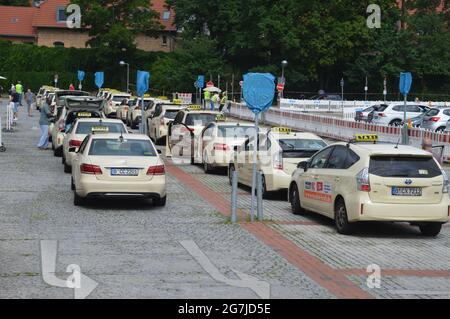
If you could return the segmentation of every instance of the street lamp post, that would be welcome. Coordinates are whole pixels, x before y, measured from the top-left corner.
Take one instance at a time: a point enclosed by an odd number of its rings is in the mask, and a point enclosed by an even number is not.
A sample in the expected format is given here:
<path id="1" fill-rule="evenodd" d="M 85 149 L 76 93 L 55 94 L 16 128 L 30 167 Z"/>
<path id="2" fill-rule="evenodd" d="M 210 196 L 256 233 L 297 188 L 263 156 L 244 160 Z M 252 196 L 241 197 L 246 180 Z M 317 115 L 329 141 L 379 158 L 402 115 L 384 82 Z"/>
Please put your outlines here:
<path id="1" fill-rule="evenodd" d="M 130 67 L 129 63 L 123 62 L 125 61 L 120 61 L 119 64 L 121 66 L 125 66 L 126 64 L 127 68 L 127 93 L 129 93 L 129 78 L 130 74 L 129 65 Z"/>
<path id="2" fill-rule="evenodd" d="M 285 82 L 285 69 L 288 64 L 288 61 L 287 60 L 283 60 L 281 63 L 282 69 L 282 76 L 281 78 L 282 84 L 285 84 L 286 80 Z M 284 90 L 282 90 L 281 93 L 280 97 L 283 98 L 284 98 Z"/>

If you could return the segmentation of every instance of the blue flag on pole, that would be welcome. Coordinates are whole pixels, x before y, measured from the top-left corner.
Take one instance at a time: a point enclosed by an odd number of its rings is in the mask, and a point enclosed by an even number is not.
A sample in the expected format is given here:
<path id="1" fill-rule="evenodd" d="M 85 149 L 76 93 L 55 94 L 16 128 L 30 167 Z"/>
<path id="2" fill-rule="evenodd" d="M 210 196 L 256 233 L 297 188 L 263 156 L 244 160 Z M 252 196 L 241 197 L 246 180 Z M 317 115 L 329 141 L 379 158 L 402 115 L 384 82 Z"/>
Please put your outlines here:
<path id="1" fill-rule="evenodd" d="M 150 73 L 145 71 L 138 71 L 137 74 L 137 94 L 140 98 L 141 97 L 149 90 L 149 87 Z"/>
<path id="2" fill-rule="evenodd" d="M 104 72 L 96 72 L 95 75 L 95 82 L 96 86 L 100 89 L 103 86 L 104 82 Z"/>
<path id="3" fill-rule="evenodd" d="M 245 75 L 244 74 L 243 92 L 244 99 L 247 104 L 248 108 L 252 110 L 256 114 L 258 114 L 265 111 L 272 106 L 275 95 L 275 78 L 272 74 L 266 73 L 249 73 Z"/>
<path id="4" fill-rule="evenodd" d="M 78 70 L 78 79 L 81 83 L 83 81 L 85 77 L 85 73 L 84 71 Z"/>
<path id="5" fill-rule="evenodd" d="M 400 91 L 403 95 L 407 95 L 409 94 L 412 83 L 412 76 L 410 72 L 402 72 L 400 75 Z"/>

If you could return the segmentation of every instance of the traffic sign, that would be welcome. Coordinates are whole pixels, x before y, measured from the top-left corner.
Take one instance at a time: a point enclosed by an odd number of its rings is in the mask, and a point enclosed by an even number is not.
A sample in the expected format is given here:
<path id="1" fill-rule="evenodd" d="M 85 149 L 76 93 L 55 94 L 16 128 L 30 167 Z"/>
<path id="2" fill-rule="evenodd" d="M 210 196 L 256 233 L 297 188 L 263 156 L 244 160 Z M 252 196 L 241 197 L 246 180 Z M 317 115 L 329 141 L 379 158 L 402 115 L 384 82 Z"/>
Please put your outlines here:
<path id="1" fill-rule="evenodd" d="M 411 87 L 412 81 L 412 76 L 410 72 L 406 72 L 404 73 L 402 72 L 400 76 L 400 92 L 404 95 L 408 95 Z"/>
<path id="2" fill-rule="evenodd" d="M 206 87 L 209 88 L 210 87 L 214 87 L 214 83 L 212 81 L 208 81 L 210 82 L 207 82 Z"/>
<path id="3" fill-rule="evenodd" d="M 277 85 L 277 89 L 279 92 L 284 91 L 284 84 L 280 83 Z"/>

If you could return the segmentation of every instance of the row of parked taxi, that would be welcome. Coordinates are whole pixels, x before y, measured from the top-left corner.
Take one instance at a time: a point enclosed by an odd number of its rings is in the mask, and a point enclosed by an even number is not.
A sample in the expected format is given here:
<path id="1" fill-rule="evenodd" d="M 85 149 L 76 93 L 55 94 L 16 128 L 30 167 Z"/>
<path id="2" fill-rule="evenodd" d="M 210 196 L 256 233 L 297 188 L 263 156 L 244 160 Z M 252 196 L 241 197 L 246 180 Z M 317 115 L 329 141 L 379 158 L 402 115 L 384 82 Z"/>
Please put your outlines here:
<path id="1" fill-rule="evenodd" d="M 252 179 L 253 156 L 256 151 L 257 168 L 263 175 L 263 192 L 265 197 L 274 192 L 287 191 L 293 214 L 315 212 L 334 219 L 338 232 L 344 234 L 351 233 L 358 221 L 374 221 L 407 222 L 418 227 L 425 236 L 437 236 L 450 217 L 449 181 L 446 173 L 431 153 L 408 146 L 380 142 L 375 135 L 356 136 L 354 141 L 329 145 L 322 139 L 314 134 L 294 131 L 280 127 L 255 129 L 253 125 L 229 119 L 222 112 L 205 110 L 200 105 L 184 105 L 179 101 L 170 101 L 164 98 L 145 97 L 144 101 L 117 91 L 104 90 L 96 97 L 59 95 L 55 115 L 55 151 L 60 139 L 65 172 L 71 172 L 75 206 L 81 204 L 86 197 L 107 196 L 139 196 L 153 199 L 154 204 L 161 206 L 166 204 L 165 165 L 154 144 L 165 145 L 165 156 L 177 164 L 201 164 L 206 173 L 212 173 L 221 168 L 228 171 L 228 177 L 237 171 L 240 184 L 251 186 Z M 130 134 L 130 129 L 141 123 L 142 117 L 148 135 Z"/>

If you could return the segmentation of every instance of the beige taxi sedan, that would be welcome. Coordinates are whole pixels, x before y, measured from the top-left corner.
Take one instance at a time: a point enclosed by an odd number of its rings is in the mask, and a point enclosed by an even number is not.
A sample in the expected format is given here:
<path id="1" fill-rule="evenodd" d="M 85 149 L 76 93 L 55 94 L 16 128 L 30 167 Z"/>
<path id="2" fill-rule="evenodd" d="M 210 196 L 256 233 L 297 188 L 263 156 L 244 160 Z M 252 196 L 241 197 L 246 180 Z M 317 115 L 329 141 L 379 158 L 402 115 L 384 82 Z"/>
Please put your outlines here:
<path id="1" fill-rule="evenodd" d="M 68 152 L 76 152 L 72 165 L 72 188 L 74 192 L 74 206 L 82 205 L 86 198 L 107 197 L 127 198 L 132 197 L 152 199 L 154 206 L 166 206 L 166 187 L 165 166 L 150 138 L 144 135 L 122 134 L 90 134 L 84 140 L 77 153 L 75 147 L 70 148 Z"/>
<path id="2" fill-rule="evenodd" d="M 356 222 L 365 221 L 406 222 L 419 227 L 424 236 L 438 236 L 443 224 L 449 221 L 450 209 L 450 200 L 448 191 L 449 183 L 447 175 L 430 153 L 410 146 L 360 141 L 362 142 L 338 143 L 330 146 L 312 157 L 309 161 L 300 163 L 299 168 L 293 175 L 289 188 L 289 197 L 293 213 L 300 214 L 310 211 L 324 215 L 335 220 L 336 227 L 339 233 L 348 234 L 353 230 Z"/>
<path id="3" fill-rule="evenodd" d="M 127 127 L 125 125 L 121 120 L 113 119 L 84 118 L 83 118 L 77 119 L 77 120 L 66 133 L 63 142 L 63 152 L 62 163 L 64 166 L 64 173 L 71 173 L 72 161 L 76 153 L 74 152 L 69 152 L 69 148 L 75 147 L 76 152 L 87 135 L 92 134 L 122 133 L 128 133 Z"/>
<path id="4" fill-rule="evenodd" d="M 288 128 L 273 128 L 266 132 L 261 132 L 259 136 L 259 142 L 257 154 L 257 170 L 262 172 L 263 187 L 263 196 L 267 198 L 270 193 L 280 191 L 287 190 L 291 181 L 292 174 L 297 168 L 298 163 L 307 160 L 316 153 L 327 146 L 326 142 L 315 134 L 300 132 L 293 132 Z M 230 182 L 234 170 L 238 171 L 238 179 L 240 184 L 251 186 L 253 179 L 253 167 L 254 137 L 251 137 L 242 145 L 236 148 L 236 153 L 233 160 L 229 166 L 229 173 Z"/>

